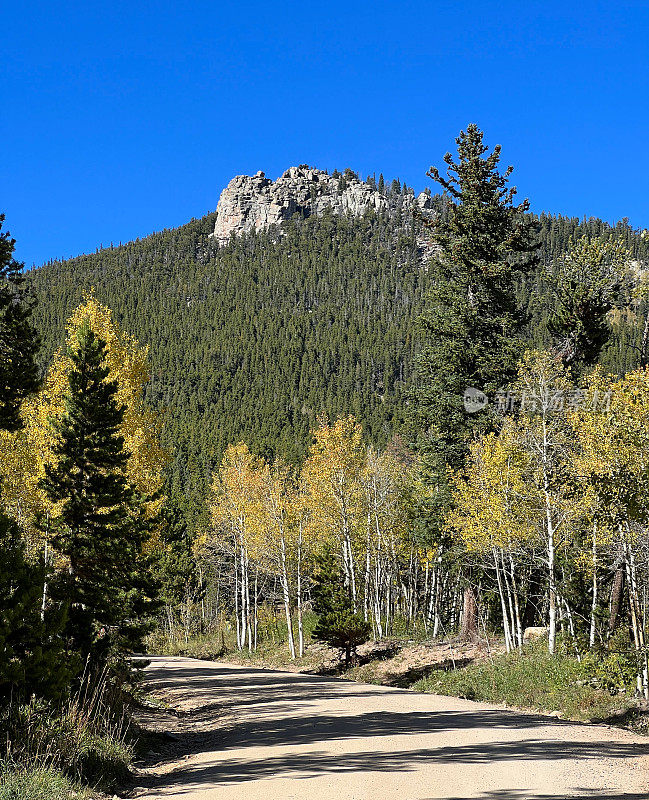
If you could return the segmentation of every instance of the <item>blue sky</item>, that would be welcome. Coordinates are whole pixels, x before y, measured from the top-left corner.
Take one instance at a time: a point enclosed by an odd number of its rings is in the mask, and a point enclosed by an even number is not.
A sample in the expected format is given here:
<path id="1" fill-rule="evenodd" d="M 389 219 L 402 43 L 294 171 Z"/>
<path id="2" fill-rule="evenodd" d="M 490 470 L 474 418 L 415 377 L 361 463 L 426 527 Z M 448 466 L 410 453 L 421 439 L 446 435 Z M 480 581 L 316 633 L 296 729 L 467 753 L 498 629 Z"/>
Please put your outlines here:
<path id="1" fill-rule="evenodd" d="M 627 216 L 634 227 L 649 227 L 649 2 L 336 2 L 192 2 L 26 3 L 3 7 L 3 42 L 0 63 L 0 208 L 7 216 L 6 226 L 18 241 L 17 256 L 29 265 L 81 253 L 184 223 L 215 208 L 221 190 L 233 175 L 263 170 L 273 178 L 295 163 L 397 176 L 418 190 L 427 186 L 426 168 L 440 162 L 460 129 L 473 120 L 485 129 L 488 143 L 503 145 L 503 160 L 515 166 L 514 182 L 537 210 L 617 220 Z"/>

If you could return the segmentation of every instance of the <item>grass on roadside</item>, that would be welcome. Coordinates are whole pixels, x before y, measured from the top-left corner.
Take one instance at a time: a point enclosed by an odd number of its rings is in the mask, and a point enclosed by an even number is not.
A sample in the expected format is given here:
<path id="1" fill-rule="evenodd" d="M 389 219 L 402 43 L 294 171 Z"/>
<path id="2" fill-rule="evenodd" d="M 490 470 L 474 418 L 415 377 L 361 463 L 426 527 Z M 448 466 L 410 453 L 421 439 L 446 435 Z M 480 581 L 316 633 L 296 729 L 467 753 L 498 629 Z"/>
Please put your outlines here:
<path id="1" fill-rule="evenodd" d="M 134 749 L 134 738 L 127 715 L 119 696 L 104 676 L 97 680 L 84 680 L 78 690 L 64 703 L 59 704 L 33 698 L 28 703 L 20 704 L 14 701 L 0 710 L 0 734 L 5 752 L 1 775 L 0 798 L 47 798 L 52 800 L 70 797 L 91 797 L 77 787 L 82 786 L 109 792 L 129 776 Z"/>
<path id="2" fill-rule="evenodd" d="M 173 640 L 158 638 L 148 641 L 148 652 L 157 655 L 182 656 L 204 660 L 220 660 L 257 665 L 272 669 L 281 669 L 292 667 L 303 669 L 317 668 L 323 660 L 322 648 L 314 648 L 310 640 L 306 640 L 308 645 L 302 658 L 291 659 L 286 642 L 276 642 L 266 641 L 258 645 L 257 650 L 249 651 L 247 647 L 239 651 L 235 646 L 222 649 L 220 644 L 221 640 L 218 635 L 210 634 L 188 636 L 187 641 L 180 639 Z"/>
<path id="3" fill-rule="evenodd" d="M 179 626 L 170 632 L 167 628 L 159 628 L 147 637 L 146 648 L 148 653 L 158 655 L 183 656 L 207 660 L 230 660 L 236 662 L 254 663 L 271 668 L 297 668 L 307 670 L 317 669 L 325 663 L 327 668 L 333 668 L 338 660 L 342 671 L 342 661 L 331 647 L 313 641 L 312 634 L 317 622 L 317 616 L 311 609 L 303 614 L 304 655 L 295 659 L 291 658 L 288 646 L 288 627 L 282 614 L 262 606 L 259 613 L 260 619 L 257 641 L 257 648 L 251 651 L 247 646 L 239 650 L 236 643 L 236 629 L 231 620 L 223 618 L 215 630 L 205 633 L 186 633 Z M 428 640 L 428 634 L 423 627 L 414 631 L 401 620 L 397 620 L 395 630 L 391 632 L 390 641 L 408 643 Z M 297 651 L 298 647 L 297 624 L 294 619 L 294 642 Z"/>
<path id="4" fill-rule="evenodd" d="M 88 790 L 71 781 L 61 772 L 51 768 L 35 766 L 30 768 L 5 761 L 0 763 L 0 800 L 91 800 L 94 795 Z"/>
<path id="5" fill-rule="evenodd" d="M 456 670 L 436 673 L 414 683 L 411 688 L 416 690 L 506 705 L 549 713 L 557 712 L 563 717 L 575 720 L 604 720 L 623 713 L 633 706 L 633 700 L 626 694 L 613 694 L 592 684 L 585 666 L 572 657 L 560 654 L 551 656 L 544 645 L 538 644 L 525 649 L 523 653 L 514 652 Z"/>

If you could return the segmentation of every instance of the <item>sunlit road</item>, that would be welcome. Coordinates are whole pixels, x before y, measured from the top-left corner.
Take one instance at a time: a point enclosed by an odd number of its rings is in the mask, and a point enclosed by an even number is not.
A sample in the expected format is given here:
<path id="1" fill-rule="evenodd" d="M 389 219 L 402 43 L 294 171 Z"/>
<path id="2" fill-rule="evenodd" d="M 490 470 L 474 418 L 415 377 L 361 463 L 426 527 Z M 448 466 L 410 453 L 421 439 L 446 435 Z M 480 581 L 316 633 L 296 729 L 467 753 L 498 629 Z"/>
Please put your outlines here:
<path id="1" fill-rule="evenodd" d="M 598 797 L 610 800 L 645 800 L 649 795 L 649 740 L 610 727 L 569 724 L 555 719 L 512 712 L 462 700 L 312 676 L 185 659 L 156 657 L 147 670 L 149 688 L 163 696 L 175 708 L 188 712 L 178 718 L 169 750 L 153 761 L 140 780 L 138 796 L 155 799 L 181 798 L 185 800 L 283 800 L 287 798 L 341 800 L 469 800 L 530 800 Z"/>

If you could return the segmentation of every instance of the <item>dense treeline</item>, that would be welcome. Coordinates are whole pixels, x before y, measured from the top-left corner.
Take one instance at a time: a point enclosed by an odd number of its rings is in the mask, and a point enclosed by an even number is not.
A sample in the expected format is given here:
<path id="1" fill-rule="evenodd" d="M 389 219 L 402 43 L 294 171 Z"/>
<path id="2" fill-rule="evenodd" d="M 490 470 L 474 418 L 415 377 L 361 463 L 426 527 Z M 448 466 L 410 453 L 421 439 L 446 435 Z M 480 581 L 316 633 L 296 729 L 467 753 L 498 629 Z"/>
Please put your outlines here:
<path id="1" fill-rule="evenodd" d="M 182 227 L 65 262 L 54 262 L 32 272 L 28 279 L 39 301 L 34 318 L 43 339 L 43 362 L 47 362 L 61 342 L 65 320 L 92 286 L 99 300 L 112 309 L 119 324 L 148 346 L 152 379 L 145 390 L 148 402 L 165 413 L 163 444 L 172 453 L 168 484 L 172 492 L 190 490 L 198 514 L 213 472 L 228 444 L 244 439 L 253 451 L 270 459 L 278 453 L 295 465 L 305 457 L 317 415 L 354 415 L 375 445 L 383 446 L 403 423 L 404 397 L 418 345 L 417 323 L 431 276 L 422 259 L 422 246 L 428 235 L 421 222 L 399 208 L 400 185 L 391 188 L 391 214 L 354 219 L 332 216 L 293 221 L 281 232 L 269 231 L 243 238 L 220 249 L 209 237 L 214 221 L 213 213 Z M 540 265 L 517 286 L 517 298 L 529 315 L 529 335 L 537 346 L 547 343 L 546 323 L 552 290 L 551 267 L 581 235 L 606 235 L 622 241 L 636 259 L 648 256 L 649 244 L 624 222 L 612 229 L 600 220 L 583 221 L 545 215 L 533 220 L 541 242 Z M 645 306 L 629 305 L 627 297 L 615 335 L 600 357 L 606 368 L 616 373 L 637 365 Z M 444 217 L 444 203 L 437 197 L 436 208 Z"/>
<path id="2" fill-rule="evenodd" d="M 113 309 L 120 323 L 150 347 L 151 377 L 146 399 L 167 412 L 164 443 L 173 453 L 172 486 L 198 486 L 203 497 L 212 470 L 228 443 L 245 436 L 255 450 L 268 456 L 278 451 L 294 463 L 305 454 L 309 430 L 322 409 L 333 415 L 352 410 L 377 440 L 386 440 L 397 416 L 397 387 L 404 378 L 413 344 L 412 321 L 416 315 L 425 277 L 419 268 L 412 234 L 387 219 L 350 220 L 332 217 L 291 225 L 277 242 L 272 232 L 242 240 L 220 250 L 206 237 L 214 218 L 208 217 L 181 229 L 64 264 L 52 264 L 34 273 L 31 280 L 41 301 L 39 322 L 47 349 L 52 350 L 60 340 L 62 321 L 79 302 L 82 291 L 94 285 L 97 297 Z"/>

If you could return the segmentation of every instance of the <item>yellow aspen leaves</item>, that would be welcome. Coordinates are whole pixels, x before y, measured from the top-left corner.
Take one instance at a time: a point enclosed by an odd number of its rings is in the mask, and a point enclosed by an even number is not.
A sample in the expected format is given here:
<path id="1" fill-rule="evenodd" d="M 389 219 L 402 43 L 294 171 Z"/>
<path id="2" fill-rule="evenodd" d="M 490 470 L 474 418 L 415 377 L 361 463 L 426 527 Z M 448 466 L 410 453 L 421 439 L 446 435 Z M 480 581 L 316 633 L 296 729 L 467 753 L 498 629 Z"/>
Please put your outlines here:
<path id="1" fill-rule="evenodd" d="M 163 470 L 167 457 L 159 443 L 161 417 L 144 406 L 143 388 L 149 377 L 147 367 L 147 348 L 140 346 L 132 336 L 120 330 L 108 308 L 100 303 L 91 292 L 69 318 L 66 328 L 66 345 L 73 348 L 78 330 L 84 320 L 88 321 L 94 332 L 106 342 L 109 379 L 117 383 L 117 401 L 126 407 L 121 431 L 129 456 L 127 469 L 130 482 L 145 496 L 153 496 L 163 486 Z M 0 472 L 3 482 L 3 502 L 8 513 L 18 521 L 30 541 L 35 542 L 35 516 L 57 516 L 57 507 L 51 505 L 39 488 L 39 482 L 44 475 L 45 464 L 55 461 L 52 451 L 54 434 L 51 423 L 63 413 L 68 374 L 72 363 L 62 347 L 54 356 L 39 392 L 24 403 L 21 412 L 24 429 L 14 434 L 0 433 Z M 149 503 L 149 513 L 155 513 L 163 501 L 158 498 Z"/>

